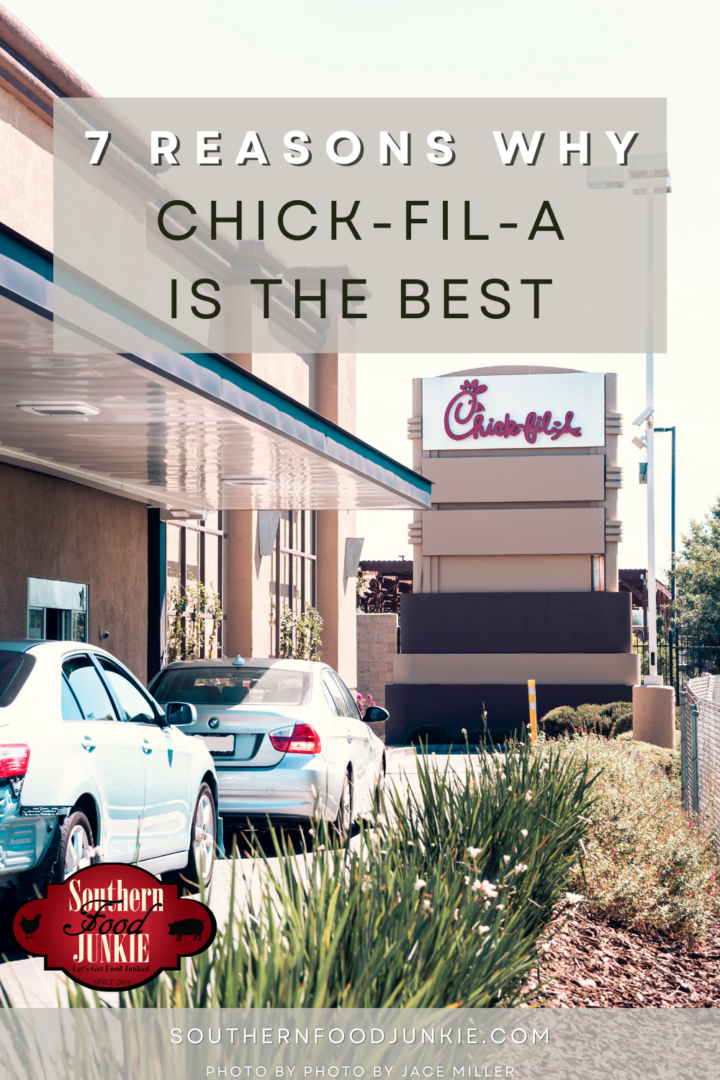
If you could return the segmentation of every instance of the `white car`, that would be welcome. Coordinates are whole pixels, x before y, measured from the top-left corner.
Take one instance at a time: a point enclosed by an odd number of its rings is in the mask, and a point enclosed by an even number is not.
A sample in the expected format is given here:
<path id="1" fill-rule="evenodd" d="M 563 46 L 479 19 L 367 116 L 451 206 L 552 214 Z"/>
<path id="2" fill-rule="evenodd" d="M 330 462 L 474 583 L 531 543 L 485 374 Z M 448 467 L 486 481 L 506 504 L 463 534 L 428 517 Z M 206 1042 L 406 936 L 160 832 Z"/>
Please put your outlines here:
<path id="1" fill-rule="evenodd" d="M 217 834 L 217 780 L 212 758 L 200 741 L 186 736 L 175 724 L 191 724 L 198 718 L 192 706 L 175 704 L 163 710 L 133 675 L 106 651 L 83 643 L 24 641 L 0 641 L 0 893 L 14 886 L 19 894 L 34 895 L 34 886 L 61 880 L 95 860 L 138 864 L 156 874 L 179 872 L 196 881 L 199 868 L 207 884 L 212 874 Z"/>
<path id="2" fill-rule="evenodd" d="M 266 818 L 307 821 L 317 809 L 325 817 L 347 829 L 355 817 L 370 810 L 385 773 L 385 746 L 366 721 L 383 721 L 389 714 L 378 706 L 363 719 L 354 698 L 337 673 L 324 663 L 289 659 L 181 660 L 163 669 L 149 686 L 158 702 L 187 702 L 197 708 L 197 722 L 185 730 L 199 738 L 209 749 L 215 761 L 219 785 L 219 810 L 222 815 L 241 819 Z"/>

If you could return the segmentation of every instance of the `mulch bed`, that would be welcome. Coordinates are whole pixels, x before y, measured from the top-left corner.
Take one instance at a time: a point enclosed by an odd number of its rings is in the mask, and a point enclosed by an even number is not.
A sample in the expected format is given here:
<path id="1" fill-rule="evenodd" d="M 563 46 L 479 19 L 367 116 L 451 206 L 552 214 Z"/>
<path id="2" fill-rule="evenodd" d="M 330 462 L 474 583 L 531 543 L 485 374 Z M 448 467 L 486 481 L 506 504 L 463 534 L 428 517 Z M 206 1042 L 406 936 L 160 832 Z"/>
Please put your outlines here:
<path id="1" fill-rule="evenodd" d="M 592 917 L 580 907 L 560 920 L 550 938 L 541 945 L 540 977 L 544 990 L 542 1003 L 545 1007 L 566 1008 L 707 1008 L 720 1006 L 720 923 L 701 941 L 690 944 L 652 930 L 632 930 Z"/>

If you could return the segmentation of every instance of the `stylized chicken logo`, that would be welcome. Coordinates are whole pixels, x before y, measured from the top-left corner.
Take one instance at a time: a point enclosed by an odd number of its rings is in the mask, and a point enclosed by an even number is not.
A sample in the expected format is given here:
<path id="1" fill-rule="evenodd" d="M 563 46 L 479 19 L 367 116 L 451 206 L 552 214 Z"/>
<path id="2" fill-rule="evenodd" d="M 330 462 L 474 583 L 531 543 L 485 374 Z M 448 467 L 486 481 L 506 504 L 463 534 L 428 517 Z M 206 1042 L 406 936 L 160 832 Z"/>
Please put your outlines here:
<path id="1" fill-rule="evenodd" d="M 457 425 L 468 425 L 474 415 L 484 412 L 484 406 L 478 399 L 479 395 L 486 392 L 489 386 L 480 383 L 476 378 L 471 380 L 467 379 L 460 385 L 460 392 L 453 397 L 446 409 L 444 424 L 446 434 L 455 441 L 460 441 L 473 434 L 474 425 L 461 434 L 457 434 L 451 427 L 450 422 L 452 418 Z M 468 406 L 467 414 L 463 416 L 462 411 L 464 405 Z"/>
<path id="2" fill-rule="evenodd" d="M 21 915 L 21 926 L 25 934 L 26 939 L 29 939 L 33 937 L 36 930 L 38 929 L 42 913 L 39 913 L 30 919 L 28 919 Z"/>

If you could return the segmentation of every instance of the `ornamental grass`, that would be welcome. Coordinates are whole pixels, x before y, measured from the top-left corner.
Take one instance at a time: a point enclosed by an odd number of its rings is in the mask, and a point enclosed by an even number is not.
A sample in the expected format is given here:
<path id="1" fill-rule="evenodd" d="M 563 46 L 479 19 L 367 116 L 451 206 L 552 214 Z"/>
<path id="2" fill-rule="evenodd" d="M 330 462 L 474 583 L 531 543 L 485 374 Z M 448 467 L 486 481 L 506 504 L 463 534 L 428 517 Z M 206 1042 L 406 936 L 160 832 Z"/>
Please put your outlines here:
<path id="1" fill-rule="evenodd" d="M 269 859 L 251 834 L 248 839 L 260 890 L 251 890 L 247 905 L 221 930 L 208 952 L 183 961 L 179 973 L 165 973 L 146 986 L 121 994 L 121 1007 L 506 1007 L 530 1000 L 526 976 L 536 961 L 538 940 L 556 911 L 565 904 L 564 893 L 570 868 L 577 863 L 580 843 L 587 834 L 593 795 L 590 762 L 549 745 L 539 754 L 528 745 L 516 744 L 504 755 L 456 758 L 441 769 L 433 756 L 419 757 L 417 784 L 404 794 L 394 786 L 381 797 L 379 810 L 361 823 L 359 835 L 339 844 L 323 821 L 315 822 L 314 850 L 295 852 L 284 834 L 272 832 L 275 857 Z M 85 1004 L 85 992 L 70 990 L 72 1005 Z M 234 863 L 235 873 L 249 864 L 247 859 Z"/>
<path id="2" fill-rule="evenodd" d="M 718 887 L 718 863 L 712 847 L 712 836 L 700 829 L 696 818 L 684 812 L 680 803 L 679 752 L 659 750 L 641 743 L 589 734 L 555 741 L 564 762 L 587 763 L 592 773 L 598 775 L 594 788 L 596 798 L 587 813 L 592 823 L 584 840 L 584 865 L 577 864 L 570 885 L 585 893 L 588 908 L 600 916 L 635 928 L 650 927 L 688 939 L 701 938 L 720 915 L 720 891 Z"/>

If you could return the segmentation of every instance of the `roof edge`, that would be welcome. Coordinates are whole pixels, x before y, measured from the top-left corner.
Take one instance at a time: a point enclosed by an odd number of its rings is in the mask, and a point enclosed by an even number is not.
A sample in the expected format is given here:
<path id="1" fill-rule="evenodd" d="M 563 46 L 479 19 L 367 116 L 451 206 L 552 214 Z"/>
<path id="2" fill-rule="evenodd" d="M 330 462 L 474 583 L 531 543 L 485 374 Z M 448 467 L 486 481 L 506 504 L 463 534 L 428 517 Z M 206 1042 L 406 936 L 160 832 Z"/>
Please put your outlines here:
<path id="1" fill-rule="evenodd" d="M 96 91 L 27 26 L 22 22 L 4 5 L 0 3 L 0 41 L 6 44 L 17 53 L 20 60 L 50 85 L 56 96 L 77 97 L 96 97 L 101 96 Z"/>

